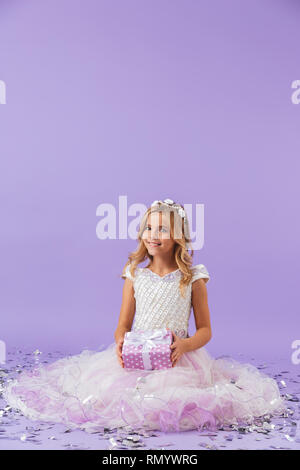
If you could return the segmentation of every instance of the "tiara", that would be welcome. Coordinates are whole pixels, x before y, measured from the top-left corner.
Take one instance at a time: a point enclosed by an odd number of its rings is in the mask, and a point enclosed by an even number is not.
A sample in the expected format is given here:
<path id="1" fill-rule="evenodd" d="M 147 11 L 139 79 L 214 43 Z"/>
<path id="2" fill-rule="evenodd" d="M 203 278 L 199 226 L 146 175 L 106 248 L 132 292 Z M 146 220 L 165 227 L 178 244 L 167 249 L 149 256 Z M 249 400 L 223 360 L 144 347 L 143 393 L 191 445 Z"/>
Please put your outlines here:
<path id="1" fill-rule="evenodd" d="M 166 206 L 175 208 L 180 217 L 184 219 L 186 218 L 186 214 L 184 209 L 179 205 L 175 203 L 172 199 L 171 199 L 168 198 L 163 201 L 159 200 L 155 200 L 151 205 L 151 207 L 160 205 L 164 205 Z"/>

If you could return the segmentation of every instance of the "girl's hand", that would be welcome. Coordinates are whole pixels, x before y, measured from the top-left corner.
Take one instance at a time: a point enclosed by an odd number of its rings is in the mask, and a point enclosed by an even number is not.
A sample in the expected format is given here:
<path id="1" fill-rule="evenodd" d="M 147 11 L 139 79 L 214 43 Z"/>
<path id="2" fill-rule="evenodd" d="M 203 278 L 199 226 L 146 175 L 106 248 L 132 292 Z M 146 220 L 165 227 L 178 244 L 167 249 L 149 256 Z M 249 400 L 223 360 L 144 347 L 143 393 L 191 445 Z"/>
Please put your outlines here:
<path id="1" fill-rule="evenodd" d="M 174 367 L 182 355 L 186 352 L 187 352 L 186 344 L 184 339 L 179 337 L 172 331 L 173 341 L 174 342 L 170 345 L 171 351 L 172 368 L 173 367 Z"/>
<path id="2" fill-rule="evenodd" d="M 124 336 L 121 336 L 116 343 L 116 347 L 117 357 L 120 364 L 124 369 L 124 362 L 122 358 L 122 348 L 124 341 Z"/>

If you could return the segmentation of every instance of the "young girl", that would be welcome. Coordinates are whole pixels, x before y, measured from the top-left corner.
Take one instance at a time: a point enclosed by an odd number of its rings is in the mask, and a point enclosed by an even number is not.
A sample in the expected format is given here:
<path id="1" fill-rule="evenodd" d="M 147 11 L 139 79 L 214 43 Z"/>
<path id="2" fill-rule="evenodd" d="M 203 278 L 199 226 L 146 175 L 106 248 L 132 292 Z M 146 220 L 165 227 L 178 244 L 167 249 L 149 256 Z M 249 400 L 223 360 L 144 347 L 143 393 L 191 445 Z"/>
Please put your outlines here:
<path id="1" fill-rule="evenodd" d="M 125 279 L 120 317 L 115 333 L 115 343 L 110 344 L 104 351 L 96 352 L 85 350 L 78 355 L 65 357 L 45 366 L 41 365 L 30 372 L 25 371 L 16 379 L 7 384 L 3 395 L 9 404 L 34 420 L 40 420 L 65 423 L 70 427 L 93 430 L 103 426 L 113 428 L 129 425 L 134 428 L 144 428 L 149 430 L 180 431 L 207 427 L 211 429 L 230 424 L 249 424 L 266 415 L 283 414 L 285 407 L 275 380 L 265 375 L 249 364 L 241 364 L 232 359 L 213 359 L 203 347 L 212 337 L 206 284 L 211 277 L 203 264 L 192 265 L 193 250 L 189 255 L 190 242 L 188 221 L 183 206 L 176 204 L 169 198 L 162 201 L 154 201 L 145 214 L 140 225 L 137 250 L 130 255 L 122 274 Z M 172 331 L 173 342 L 170 348 L 172 367 L 167 369 L 149 370 L 125 369 L 121 353 L 126 331 L 153 330 L 167 327 Z M 192 306 L 197 331 L 191 338 L 188 333 L 188 324 Z M 137 266 L 144 260 L 150 260 L 146 267 Z"/>

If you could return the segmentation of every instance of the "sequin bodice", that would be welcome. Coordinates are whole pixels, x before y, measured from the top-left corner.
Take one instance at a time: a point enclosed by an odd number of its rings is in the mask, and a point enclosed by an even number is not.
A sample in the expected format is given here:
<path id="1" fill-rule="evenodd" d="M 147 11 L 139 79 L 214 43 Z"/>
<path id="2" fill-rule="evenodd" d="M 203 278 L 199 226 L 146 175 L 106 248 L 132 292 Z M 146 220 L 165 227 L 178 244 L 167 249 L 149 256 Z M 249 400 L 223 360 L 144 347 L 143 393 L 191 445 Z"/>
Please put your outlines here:
<path id="1" fill-rule="evenodd" d="M 128 265 L 126 269 L 125 276 L 132 280 L 134 289 L 134 295 L 136 302 L 136 309 L 132 331 L 156 329 L 166 327 L 174 331 L 176 335 L 183 338 L 189 336 L 188 331 L 188 326 L 191 309 L 191 303 L 192 283 L 197 279 L 202 278 L 207 282 L 210 278 L 209 274 L 206 268 L 203 264 L 198 264 L 193 267 L 193 277 L 191 281 L 185 288 L 185 297 L 182 297 L 179 286 L 182 272 L 178 269 L 162 277 L 147 268 L 136 268 L 134 277 L 129 273 L 130 266 Z"/>

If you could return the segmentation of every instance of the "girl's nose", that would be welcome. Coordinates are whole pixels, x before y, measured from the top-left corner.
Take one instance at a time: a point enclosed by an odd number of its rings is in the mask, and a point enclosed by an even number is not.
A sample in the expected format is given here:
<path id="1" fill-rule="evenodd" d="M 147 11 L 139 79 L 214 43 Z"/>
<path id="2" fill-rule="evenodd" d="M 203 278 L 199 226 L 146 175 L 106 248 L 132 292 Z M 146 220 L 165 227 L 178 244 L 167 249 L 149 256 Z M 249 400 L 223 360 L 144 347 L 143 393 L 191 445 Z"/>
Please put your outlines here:
<path id="1" fill-rule="evenodd" d="M 151 238 L 153 240 L 158 240 L 159 238 L 158 231 L 153 232 L 151 231 L 150 239 Z"/>

